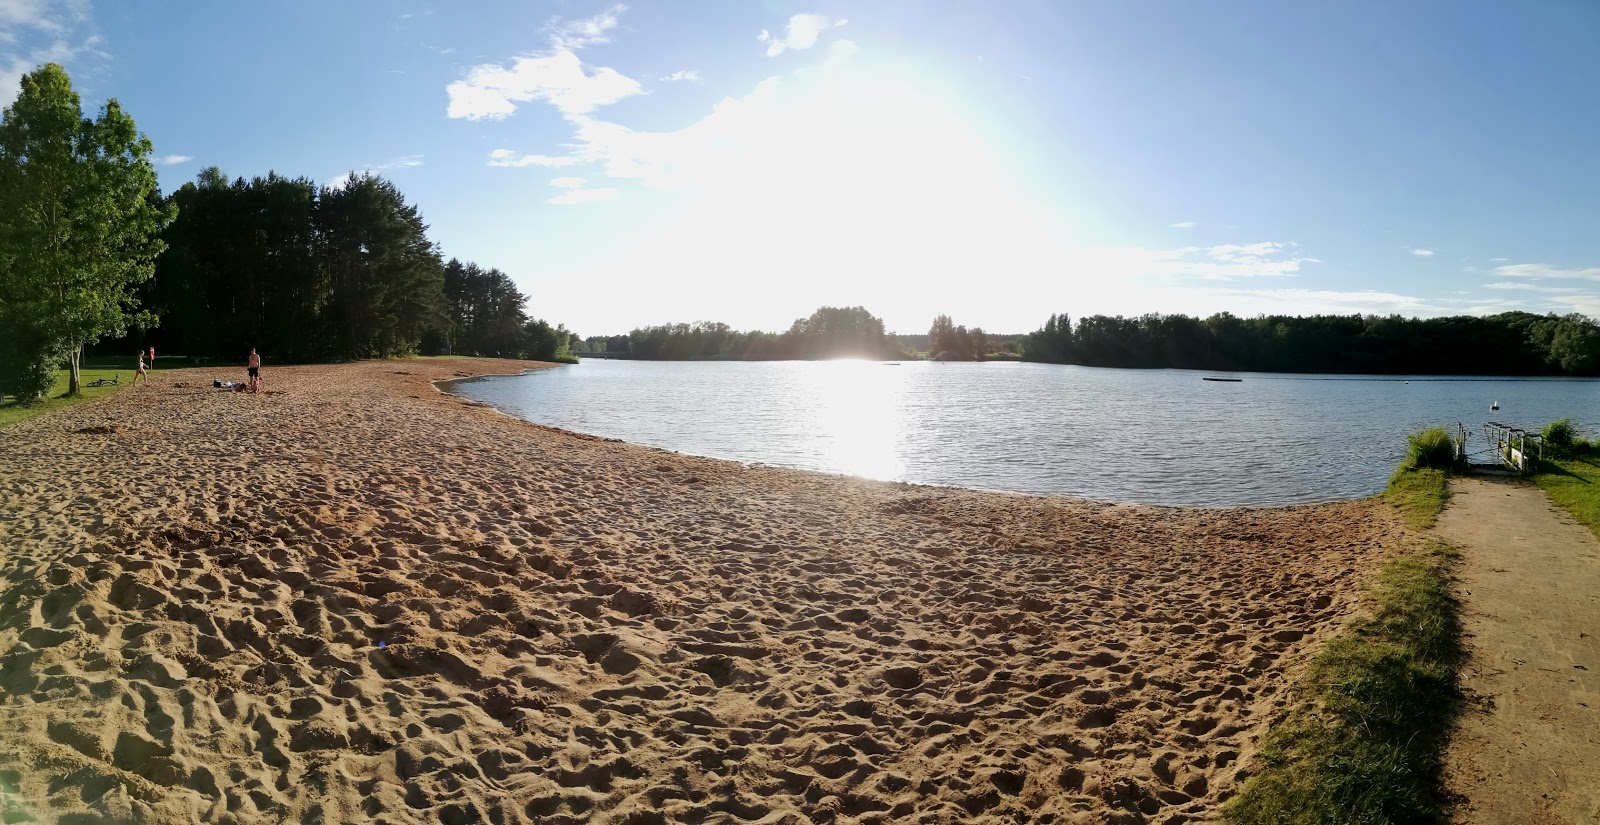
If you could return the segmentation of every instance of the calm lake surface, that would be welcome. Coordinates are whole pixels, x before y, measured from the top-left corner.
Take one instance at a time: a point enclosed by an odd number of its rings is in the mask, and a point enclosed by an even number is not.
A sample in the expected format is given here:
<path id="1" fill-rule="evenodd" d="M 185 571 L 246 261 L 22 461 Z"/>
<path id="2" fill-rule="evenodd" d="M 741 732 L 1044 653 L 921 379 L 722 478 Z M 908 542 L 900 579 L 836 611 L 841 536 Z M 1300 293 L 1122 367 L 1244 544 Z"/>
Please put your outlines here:
<path id="1" fill-rule="evenodd" d="M 596 361 L 524 374 L 456 382 L 453 391 L 533 422 L 697 455 L 907 482 L 1151 504 L 1218 506 L 1308 503 L 1368 496 L 1380 492 L 1405 449 L 1405 434 L 1426 425 L 1464 423 L 1473 433 L 1473 450 L 1484 448 L 1482 425 L 1487 419 L 1537 430 L 1556 418 L 1571 417 L 1583 433 L 1600 435 L 1600 382 L 1568 379 L 1454 379 L 1202 373 L 1176 370 L 1127 370 L 1016 363 L 736 362 Z M 1241 383 L 1202 382 L 1201 375 L 1240 377 Z"/>

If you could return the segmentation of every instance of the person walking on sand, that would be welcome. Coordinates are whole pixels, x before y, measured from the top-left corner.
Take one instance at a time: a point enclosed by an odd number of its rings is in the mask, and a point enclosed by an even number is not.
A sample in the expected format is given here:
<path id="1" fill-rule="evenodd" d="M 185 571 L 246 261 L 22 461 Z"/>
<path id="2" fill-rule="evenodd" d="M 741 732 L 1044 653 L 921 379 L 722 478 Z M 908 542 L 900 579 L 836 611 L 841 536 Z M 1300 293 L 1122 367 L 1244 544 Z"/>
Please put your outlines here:
<path id="1" fill-rule="evenodd" d="M 142 376 L 145 380 L 148 385 L 149 378 L 146 371 L 145 353 L 141 350 L 137 355 L 137 364 L 136 373 L 132 382 L 133 387 L 137 385 Z"/>
<path id="2" fill-rule="evenodd" d="M 250 392 L 256 392 L 259 384 L 259 379 L 260 357 L 255 348 L 251 348 L 247 363 L 247 371 L 248 373 Z"/>

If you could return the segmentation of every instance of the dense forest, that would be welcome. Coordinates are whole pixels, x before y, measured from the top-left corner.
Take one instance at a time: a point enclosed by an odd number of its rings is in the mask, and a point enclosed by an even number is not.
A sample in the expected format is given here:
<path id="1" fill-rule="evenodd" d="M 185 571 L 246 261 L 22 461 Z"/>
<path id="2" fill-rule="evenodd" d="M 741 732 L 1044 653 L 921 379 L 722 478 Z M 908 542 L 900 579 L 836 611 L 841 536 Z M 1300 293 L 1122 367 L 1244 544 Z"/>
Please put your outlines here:
<path id="1" fill-rule="evenodd" d="M 1181 315 L 1145 315 L 1133 318 L 1096 315 L 1078 319 L 1074 325 L 1066 314 L 1052 315 L 1039 330 L 1027 336 L 1022 347 L 1025 360 L 1093 366 L 1322 373 L 1411 374 L 1558 375 L 1590 376 L 1600 373 L 1600 325 L 1580 313 L 1561 316 L 1510 312 L 1481 317 L 1461 316 L 1422 319 L 1372 315 L 1262 316 L 1246 319 L 1223 313 L 1202 319 Z"/>
<path id="2" fill-rule="evenodd" d="M 503 271 L 457 260 L 443 261 L 416 206 L 409 204 L 393 183 L 372 175 L 351 176 L 329 186 L 275 174 L 231 181 L 213 167 L 166 198 L 178 216 L 161 234 L 167 248 L 157 261 L 154 276 L 134 294 L 160 320 L 152 326 L 133 325 L 128 336 L 100 347 L 115 352 L 153 345 L 161 352 L 241 356 L 252 346 L 279 363 L 439 353 L 498 355 L 554 360 L 567 357 L 572 337 L 565 329 L 526 316 L 526 298 Z"/>

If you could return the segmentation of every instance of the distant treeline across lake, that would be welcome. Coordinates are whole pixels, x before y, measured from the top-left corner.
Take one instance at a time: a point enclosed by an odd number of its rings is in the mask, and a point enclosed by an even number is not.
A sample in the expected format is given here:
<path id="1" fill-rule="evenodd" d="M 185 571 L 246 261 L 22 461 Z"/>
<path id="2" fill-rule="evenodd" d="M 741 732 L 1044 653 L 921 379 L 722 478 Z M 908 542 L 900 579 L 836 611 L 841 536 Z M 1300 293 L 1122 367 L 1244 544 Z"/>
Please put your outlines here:
<path id="1" fill-rule="evenodd" d="M 886 335 L 883 322 L 862 307 L 843 309 L 824 307 L 784 332 L 740 331 L 718 322 L 682 323 L 637 328 L 625 335 L 584 338 L 577 352 L 601 352 L 641 360 L 778 360 L 859 357 L 895 360 L 923 357 L 957 361 L 999 359 L 1109 367 L 1346 374 L 1592 376 L 1600 374 L 1600 325 L 1583 314 L 1541 315 L 1523 312 L 1421 319 L 1372 315 L 1261 316 L 1244 319 L 1225 312 L 1202 318 L 1183 315 L 1148 314 L 1136 317 L 1093 315 L 1073 320 L 1066 314 L 1052 314 L 1036 332 L 1000 336 L 954 324 L 948 315 L 936 317 L 927 335 Z"/>

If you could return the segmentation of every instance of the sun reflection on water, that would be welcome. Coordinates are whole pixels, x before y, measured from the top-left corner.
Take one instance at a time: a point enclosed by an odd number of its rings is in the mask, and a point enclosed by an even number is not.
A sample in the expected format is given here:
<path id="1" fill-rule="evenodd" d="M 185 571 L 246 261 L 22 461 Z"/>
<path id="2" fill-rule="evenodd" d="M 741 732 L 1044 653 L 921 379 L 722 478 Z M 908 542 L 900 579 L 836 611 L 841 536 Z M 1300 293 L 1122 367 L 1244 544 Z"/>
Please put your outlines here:
<path id="1" fill-rule="evenodd" d="M 899 441 L 905 434 L 904 403 L 905 371 L 898 366 L 874 361 L 839 360 L 812 364 L 797 387 L 794 398 L 796 406 L 810 413 L 799 418 L 810 421 L 815 446 L 828 457 L 827 464 L 843 473 L 877 479 L 895 479 L 902 475 L 905 468 Z"/>

